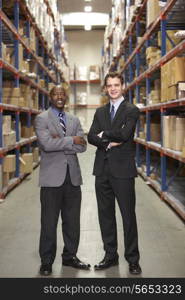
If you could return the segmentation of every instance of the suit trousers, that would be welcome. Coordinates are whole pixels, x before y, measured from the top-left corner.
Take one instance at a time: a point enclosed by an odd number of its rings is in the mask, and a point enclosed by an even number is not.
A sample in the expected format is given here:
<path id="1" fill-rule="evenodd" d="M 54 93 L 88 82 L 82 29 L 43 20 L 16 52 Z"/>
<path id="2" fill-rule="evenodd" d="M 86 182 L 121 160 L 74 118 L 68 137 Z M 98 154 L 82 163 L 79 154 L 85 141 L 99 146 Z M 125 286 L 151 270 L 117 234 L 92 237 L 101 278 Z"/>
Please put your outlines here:
<path id="1" fill-rule="evenodd" d="M 118 243 L 117 242 L 117 227 L 116 220 L 115 203 L 115 199 L 117 199 L 118 205 L 121 213 L 123 225 L 125 251 L 124 255 L 126 260 L 130 263 L 134 263 L 139 262 L 138 237 L 137 225 L 135 211 L 135 178 L 121 179 L 123 178 L 116 178 L 112 176 L 110 171 L 108 159 L 105 159 L 104 168 L 101 176 L 96 176 L 95 185 L 98 208 L 99 221 L 104 248 L 107 257 L 114 258 L 117 254 Z"/>
<path id="2" fill-rule="evenodd" d="M 58 222 L 59 214 L 61 214 L 62 223 L 62 227 L 64 246 L 62 255 L 63 259 L 68 259 L 76 255 L 79 243 L 80 235 L 80 219 L 81 197 L 81 187 L 72 185 L 70 177 L 69 170 L 67 169 L 66 177 L 64 182 L 61 186 L 57 187 L 41 187 L 40 195 L 41 205 L 41 223 L 40 244 L 39 251 L 42 264 L 53 264 L 56 255 L 57 243 L 57 226 Z"/>

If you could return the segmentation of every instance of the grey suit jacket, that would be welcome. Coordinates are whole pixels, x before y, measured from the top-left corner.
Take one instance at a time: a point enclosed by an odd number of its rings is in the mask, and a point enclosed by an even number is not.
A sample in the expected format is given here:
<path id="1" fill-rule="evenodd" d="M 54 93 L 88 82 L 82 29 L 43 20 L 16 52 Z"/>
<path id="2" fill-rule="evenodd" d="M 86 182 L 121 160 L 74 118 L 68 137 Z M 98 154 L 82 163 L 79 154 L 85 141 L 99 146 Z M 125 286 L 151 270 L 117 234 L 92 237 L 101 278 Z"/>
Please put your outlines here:
<path id="1" fill-rule="evenodd" d="M 62 128 L 57 117 L 54 113 L 50 107 L 49 109 L 45 111 L 38 115 L 35 119 L 35 129 L 41 154 L 40 168 L 39 181 L 39 185 L 43 187 L 54 187 L 62 185 L 66 177 L 67 165 L 69 165 L 70 176 L 73 185 L 77 186 L 82 184 L 81 172 L 77 156 L 77 152 L 78 153 L 86 151 L 86 146 L 73 144 L 73 140 L 72 136 L 84 136 L 84 134 L 80 122 L 78 118 L 66 112 L 66 136 L 64 137 L 63 133 Z"/>

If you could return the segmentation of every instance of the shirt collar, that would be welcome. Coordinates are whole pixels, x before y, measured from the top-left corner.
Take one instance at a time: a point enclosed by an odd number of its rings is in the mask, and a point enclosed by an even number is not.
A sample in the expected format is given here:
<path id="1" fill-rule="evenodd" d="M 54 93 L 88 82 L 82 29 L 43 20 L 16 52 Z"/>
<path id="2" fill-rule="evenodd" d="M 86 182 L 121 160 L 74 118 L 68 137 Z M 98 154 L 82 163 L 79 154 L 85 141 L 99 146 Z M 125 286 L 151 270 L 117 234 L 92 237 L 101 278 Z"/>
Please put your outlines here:
<path id="1" fill-rule="evenodd" d="M 54 107 L 51 107 L 52 110 L 54 114 L 58 117 L 60 112 L 61 113 L 64 115 L 62 116 L 65 116 L 65 112 L 63 111 L 61 111 Z"/>
<path id="2" fill-rule="evenodd" d="M 124 97 L 122 96 L 115 101 L 117 102 L 114 102 L 110 100 L 110 111 L 112 106 L 113 104 L 116 111 L 117 110 L 120 104 L 124 101 Z"/>

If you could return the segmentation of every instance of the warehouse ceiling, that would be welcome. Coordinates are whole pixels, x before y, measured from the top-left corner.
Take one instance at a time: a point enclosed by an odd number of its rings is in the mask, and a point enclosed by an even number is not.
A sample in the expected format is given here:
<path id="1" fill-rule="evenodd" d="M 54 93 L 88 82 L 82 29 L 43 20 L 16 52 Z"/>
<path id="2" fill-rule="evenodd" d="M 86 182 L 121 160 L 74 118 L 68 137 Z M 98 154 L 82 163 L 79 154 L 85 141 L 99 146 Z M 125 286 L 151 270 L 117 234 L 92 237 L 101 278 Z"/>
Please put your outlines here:
<path id="1" fill-rule="evenodd" d="M 58 0 L 58 4 L 59 8 L 62 13 L 80 12 L 84 12 L 84 6 L 87 5 L 91 5 L 93 8 L 93 12 L 106 13 L 110 14 L 112 4 L 112 0 L 93 0 L 89 2 L 87 2 L 83 0 Z"/>
<path id="2" fill-rule="evenodd" d="M 84 26 L 86 22 L 92 25 L 92 29 L 105 27 L 107 25 L 110 12 L 111 12 L 112 2 L 112 0 L 93 0 L 89 1 L 81 0 L 58 0 L 58 7 L 59 11 L 63 14 L 64 18 L 63 20 L 65 28 L 66 29 L 70 30 L 71 29 L 78 29 Z M 84 9 L 85 6 L 92 6 L 92 11 L 90 12 L 85 12 Z"/>

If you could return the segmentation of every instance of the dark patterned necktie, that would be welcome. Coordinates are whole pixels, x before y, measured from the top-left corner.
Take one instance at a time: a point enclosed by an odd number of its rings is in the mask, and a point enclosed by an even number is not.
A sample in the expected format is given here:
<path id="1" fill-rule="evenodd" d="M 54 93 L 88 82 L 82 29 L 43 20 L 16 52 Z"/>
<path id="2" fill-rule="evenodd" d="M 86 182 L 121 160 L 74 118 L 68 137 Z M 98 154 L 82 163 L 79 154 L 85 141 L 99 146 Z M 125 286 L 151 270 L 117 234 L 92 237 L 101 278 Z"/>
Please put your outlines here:
<path id="1" fill-rule="evenodd" d="M 60 125 L 62 126 L 63 133 L 65 136 L 66 132 L 66 126 L 64 118 L 64 114 L 63 112 L 59 113 L 58 117 L 59 116 Z"/>
<path id="2" fill-rule="evenodd" d="M 115 111 L 114 105 L 112 105 L 110 114 L 111 118 L 111 122 L 112 122 L 114 117 Z"/>

